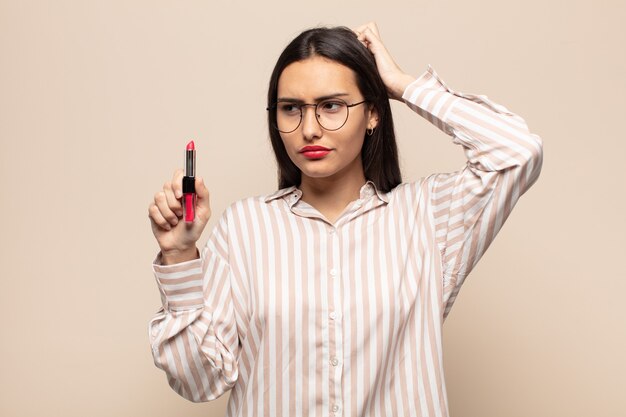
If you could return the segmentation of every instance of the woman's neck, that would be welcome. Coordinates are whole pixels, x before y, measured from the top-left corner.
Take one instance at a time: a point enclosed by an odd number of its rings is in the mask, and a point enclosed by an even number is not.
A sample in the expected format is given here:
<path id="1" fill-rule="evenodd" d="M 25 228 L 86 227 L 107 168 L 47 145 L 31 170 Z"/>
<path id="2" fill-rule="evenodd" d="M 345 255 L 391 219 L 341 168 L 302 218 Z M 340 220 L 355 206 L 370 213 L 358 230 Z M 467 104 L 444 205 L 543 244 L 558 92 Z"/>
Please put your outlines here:
<path id="1" fill-rule="evenodd" d="M 341 211 L 351 202 L 360 197 L 360 190 L 367 181 L 362 171 L 339 180 L 328 177 L 324 178 L 313 178 L 303 176 L 299 187 L 302 192 L 302 200 L 315 207 L 320 211 L 324 210 L 331 211 Z"/>

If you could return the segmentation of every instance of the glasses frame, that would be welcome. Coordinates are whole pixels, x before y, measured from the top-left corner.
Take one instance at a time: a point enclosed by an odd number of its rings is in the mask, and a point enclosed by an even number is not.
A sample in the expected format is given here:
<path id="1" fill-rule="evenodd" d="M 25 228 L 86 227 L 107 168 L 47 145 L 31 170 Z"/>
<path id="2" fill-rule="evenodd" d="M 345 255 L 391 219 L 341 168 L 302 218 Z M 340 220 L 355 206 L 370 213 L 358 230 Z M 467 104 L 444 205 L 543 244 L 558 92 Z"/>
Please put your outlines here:
<path id="1" fill-rule="evenodd" d="M 312 106 L 315 107 L 315 118 L 317 122 L 321 128 L 327 131 L 336 131 L 342 128 L 346 123 L 349 118 L 350 108 L 364 103 L 368 102 L 368 100 L 363 100 L 359 102 L 355 103 L 349 104 L 344 100 L 339 98 L 329 98 L 321 101 L 317 103 L 303 103 L 299 104 L 295 103 L 293 104 L 297 105 L 300 112 L 300 118 L 298 123 L 294 129 L 290 131 L 282 131 L 278 128 L 277 123 L 273 123 L 273 128 L 277 130 L 281 133 L 291 133 L 295 131 L 299 128 L 302 123 L 304 113 L 303 111 L 303 107 L 308 107 Z M 346 105 L 347 109 L 346 119 L 344 121 L 341 126 L 335 129 L 329 129 L 325 127 L 319 122 L 318 106 L 329 101 L 338 101 L 342 102 Z M 279 103 L 284 103 L 286 102 L 291 103 L 288 100 L 278 101 L 265 109 L 268 111 L 273 110 L 275 111 Z"/>

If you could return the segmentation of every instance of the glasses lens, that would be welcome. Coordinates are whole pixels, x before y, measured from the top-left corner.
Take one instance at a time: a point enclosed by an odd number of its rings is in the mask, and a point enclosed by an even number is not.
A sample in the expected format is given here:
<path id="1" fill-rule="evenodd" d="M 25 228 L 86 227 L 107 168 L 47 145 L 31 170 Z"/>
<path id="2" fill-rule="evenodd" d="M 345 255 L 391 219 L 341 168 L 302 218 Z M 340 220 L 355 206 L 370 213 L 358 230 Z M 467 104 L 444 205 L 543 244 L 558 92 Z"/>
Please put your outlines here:
<path id="1" fill-rule="evenodd" d="M 347 103 L 338 99 L 329 99 L 318 103 L 316 112 L 317 112 L 318 121 L 323 128 L 327 130 L 336 130 L 342 127 L 345 123 L 348 117 L 348 110 Z"/>
<path id="2" fill-rule="evenodd" d="M 276 105 L 276 120 L 277 128 L 280 132 L 287 133 L 294 131 L 298 126 L 300 122 L 301 117 L 301 113 L 300 108 L 296 103 L 288 102 L 278 102 Z"/>
<path id="3" fill-rule="evenodd" d="M 328 99 L 318 103 L 315 109 L 317 120 L 322 127 L 327 130 L 338 130 L 344 125 L 348 117 L 348 108 L 347 103 L 339 99 Z M 289 102 L 278 102 L 276 105 L 276 128 L 283 133 L 289 133 L 297 129 L 301 123 L 303 107 L 297 103 Z"/>

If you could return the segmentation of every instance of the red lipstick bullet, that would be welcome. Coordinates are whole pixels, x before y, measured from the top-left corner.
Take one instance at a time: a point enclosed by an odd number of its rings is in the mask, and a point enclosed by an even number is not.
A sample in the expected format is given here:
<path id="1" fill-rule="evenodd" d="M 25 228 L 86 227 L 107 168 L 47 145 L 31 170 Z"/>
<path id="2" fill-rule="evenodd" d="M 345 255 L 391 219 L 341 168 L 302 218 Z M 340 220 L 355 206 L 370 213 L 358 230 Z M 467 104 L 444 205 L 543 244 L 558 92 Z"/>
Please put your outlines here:
<path id="1" fill-rule="evenodd" d="M 194 141 L 192 140 L 187 144 L 185 154 L 185 175 L 183 178 L 182 188 L 183 192 L 183 199 L 182 201 L 184 217 L 185 222 L 193 222 L 195 215 L 196 198 L 195 185 L 195 164 L 196 154 Z"/>

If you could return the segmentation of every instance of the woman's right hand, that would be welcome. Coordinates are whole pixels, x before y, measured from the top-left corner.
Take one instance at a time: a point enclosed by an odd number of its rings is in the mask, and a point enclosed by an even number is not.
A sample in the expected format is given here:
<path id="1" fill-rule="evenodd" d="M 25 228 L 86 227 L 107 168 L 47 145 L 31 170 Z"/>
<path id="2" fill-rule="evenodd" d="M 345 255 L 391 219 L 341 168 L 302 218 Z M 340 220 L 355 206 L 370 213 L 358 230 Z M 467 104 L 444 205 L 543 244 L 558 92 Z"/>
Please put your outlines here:
<path id="1" fill-rule="evenodd" d="M 402 101 L 402 96 L 407 86 L 416 80 L 414 77 L 404 72 L 397 64 L 381 40 L 378 28 L 375 22 L 370 22 L 352 30 L 356 33 L 358 39 L 374 56 L 378 71 L 387 89 L 389 98 Z"/>
<path id="2" fill-rule="evenodd" d="M 196 205 L 194 222 L 186 223 L 183 218 L 182 202 L 182 180 L 184 173 L 182 169 L 177 169 L 174 173 L 172 180 L 164 183 L 163 188 L 154 195 L 154 200 L 150 205 L 148 211 L 153 233 L 160 247 L 163 256 L 187 253 L 192 250 L 195 254 L 196 244 L 211 216 L 209 193 L 201 177 L 195 177 Z"/>

